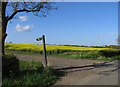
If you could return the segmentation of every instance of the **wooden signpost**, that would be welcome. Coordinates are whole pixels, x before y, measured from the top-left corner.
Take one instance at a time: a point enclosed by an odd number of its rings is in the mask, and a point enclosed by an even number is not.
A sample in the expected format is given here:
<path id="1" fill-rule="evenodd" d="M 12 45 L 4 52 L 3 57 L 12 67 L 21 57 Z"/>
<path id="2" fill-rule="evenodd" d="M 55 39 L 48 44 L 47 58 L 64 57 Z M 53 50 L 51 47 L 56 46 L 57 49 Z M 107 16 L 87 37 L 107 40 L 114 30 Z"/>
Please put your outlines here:
<path id="1" fill-rule="evenodd" d="M 46 53 L 45 40 L 45 36 L 43 34 L 42 37 L 35 39 L 38 41 L 43 40 L 43 50 L 45 62 L 45 67 L 47 67 L 47 57 Z"/>

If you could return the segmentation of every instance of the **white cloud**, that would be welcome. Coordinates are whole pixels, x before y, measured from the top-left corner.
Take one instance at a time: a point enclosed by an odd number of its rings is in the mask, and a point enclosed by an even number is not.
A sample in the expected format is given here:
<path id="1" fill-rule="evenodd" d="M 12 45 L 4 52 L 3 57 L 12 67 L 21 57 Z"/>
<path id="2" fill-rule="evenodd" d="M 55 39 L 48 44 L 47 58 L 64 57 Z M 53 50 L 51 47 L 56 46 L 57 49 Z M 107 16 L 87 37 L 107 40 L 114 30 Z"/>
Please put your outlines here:
<path id="1" fill-rule="evenodd" d="M 118 34 L 117 33 L 113 33 L 110 35 L 114 36 Z"/>
<path id="2" fill-rule="evenodd" d="M 18 18 L 22 21 L 27 21 L 27 16 L 21 16 Z"/>
<path id="3" fill-rule="evenodd" d="M 29 26 L 31 25 L 23 26 L 22 26 L 19 24 L 16 25 L 16 30 L 19 32 L 29 32 L 30 30 L 33 26 L 34 25 Z"/>

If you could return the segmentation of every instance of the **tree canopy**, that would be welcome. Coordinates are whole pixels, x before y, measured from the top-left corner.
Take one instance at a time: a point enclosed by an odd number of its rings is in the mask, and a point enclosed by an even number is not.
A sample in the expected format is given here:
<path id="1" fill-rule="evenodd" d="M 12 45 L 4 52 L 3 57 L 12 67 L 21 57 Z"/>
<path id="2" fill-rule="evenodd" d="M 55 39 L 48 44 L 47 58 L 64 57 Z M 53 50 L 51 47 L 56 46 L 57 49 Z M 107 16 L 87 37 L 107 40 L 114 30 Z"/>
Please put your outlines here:
<path id="1" fill-rule="evenodd" d="M 10 2 L 6 4 L 8 5 L 7 6 L 11 8 L 12 6 L 12 12 L 8 12 L 7 15 L 7 19 L 8 21 L 12 19 L 13 19 L 13 18 L 17 13 L 22 12 L 28 12 L 26 13 L 31 12 L 36 16 L 43 17 L 41 16 L 46 17 L 49 13 L 49 11 L 53 9 L 58 9 L 54 7 L 52 2 Z"/>
<path id="2" fill-rule="evenodd" d="M 6 32 L 7 26 L 8 21 L 12 20 L 15 16 L 17 14 L 21 12 L 32 13 L 36 16 L 42 17 L 46 17 L 49 13 L 50 10 L 57 9 L 57 8 L 52 5 L 55 3 L 51 2 L 0 2 L 1 3 L 0 7 L 2 11 L 0 15 L 1 18 L 2 16 L 2 29 L 0 29 L 1 34 L 2 32 L 2 37 L 0 37 L 1 40 L 2 38 L 2 42 L 1 41 L 0 43 L 2 43 L 2 49 L 0 52 L 2 51 L 2 54 L 4 54 L 4 44 L 7 34 Z M 7 13 L 6 10 L 7 7 L 10 9 Z"/>

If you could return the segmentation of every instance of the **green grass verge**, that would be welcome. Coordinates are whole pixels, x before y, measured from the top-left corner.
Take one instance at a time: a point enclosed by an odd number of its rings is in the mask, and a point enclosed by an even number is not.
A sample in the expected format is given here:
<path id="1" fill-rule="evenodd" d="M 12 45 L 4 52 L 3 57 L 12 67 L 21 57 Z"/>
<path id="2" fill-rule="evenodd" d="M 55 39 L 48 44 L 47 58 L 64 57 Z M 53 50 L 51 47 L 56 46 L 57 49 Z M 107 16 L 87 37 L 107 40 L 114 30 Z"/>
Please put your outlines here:
<path id="1" fill-rule="evenodd" d="M 71 53 L 67 52 L 69 53 L 58 54 L 57 56 L 64 58 L 68 58 L 77 59 L 83 59 L 96 60 L 110 61 L 116 60 L 119 60 L 120 59 L 120 55 L 116 55 L 112 56 L 108 57 L 110 56 L 104 56 L 99 53 L 99 51 L 93 51 L 95 52 L 90 51 L 88 52 L 73 52 Z"/>
<path id="2" fill-rule="evenodd" d="M 74 52 L 67 52 L 56 54 L 55 53 L 50 55 L 51 54 L 47 54 L 47 56 L 59 57 L 64 58 L 80 59 L 84 59 L 95 60 L 102 60 L 106 61 L 119 60 L 120 58 L 120 54 L 119 56 L 120 52 L 119 50 L 119 55 L 117 51 L 118 50 L 110 50 L 106 51 L 102 50 L 104 51 L 88 51 Z M 39 55 L 40 56 L 44 54 L 42 54 L 30 52 L 14 51 L 10 51 L 6 50 L 7 53 L 19 54 L 28 55 Z"/>
<path id="3" fill-rule="evenodd" d="M 36 61 L 37 62 L 31 61 L 20 61 L 19 63 L 20 67 L 20 71 L 18 75 L 13 77 L 9 77 L 9 78 L 7 77 L 3 78 L 2 85 L 7 87 L 12 87 L 13 85 L 16 86 L 22 86 L 29 87 L 30 85 L 34 85 L 36 87 L 47 87 L 51 85 L 56 82 L 57 78 L 57 74 L 56 74 L 54 69 L 50 67 L 44 68 L 41 63 Z"/>

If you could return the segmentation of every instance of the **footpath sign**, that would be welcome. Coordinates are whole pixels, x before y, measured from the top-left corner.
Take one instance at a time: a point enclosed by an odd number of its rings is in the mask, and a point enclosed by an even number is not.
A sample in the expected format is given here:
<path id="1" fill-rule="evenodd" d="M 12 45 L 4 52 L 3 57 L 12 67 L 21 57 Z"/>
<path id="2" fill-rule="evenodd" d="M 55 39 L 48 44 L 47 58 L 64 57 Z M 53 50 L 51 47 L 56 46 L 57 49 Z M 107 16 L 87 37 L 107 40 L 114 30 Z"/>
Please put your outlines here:
<path id="1" fill-rule="evenodd" d="M 44 40 L 43 41 L 43 51 L 45 63 L 45 67 L 47 67 L 47 57 L 46 53 L 45 40 L 45 36 L 43 34 L 42 37 L 35 39 L 38 41 Z"/>

